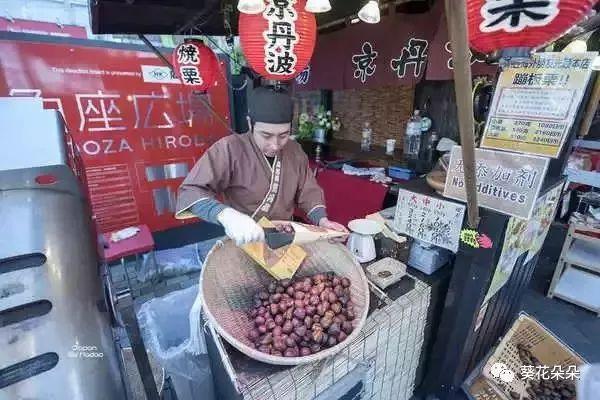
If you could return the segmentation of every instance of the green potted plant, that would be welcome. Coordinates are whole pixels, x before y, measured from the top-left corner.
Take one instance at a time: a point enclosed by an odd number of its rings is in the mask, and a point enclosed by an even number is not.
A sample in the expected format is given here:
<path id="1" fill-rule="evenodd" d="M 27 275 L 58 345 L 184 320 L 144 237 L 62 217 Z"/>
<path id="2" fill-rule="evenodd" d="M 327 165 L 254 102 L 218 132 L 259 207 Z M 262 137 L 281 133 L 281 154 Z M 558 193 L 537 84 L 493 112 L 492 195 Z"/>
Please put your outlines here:
<path id="1" fill-rule="evenodd" d="M 299 122 L 297 134 L 295 137 L 296 140 L 309 140 L 312 138 L 313 134 L 314 125 L 310 117 L 307 113 L 301 113 L 299 116 Z"/>

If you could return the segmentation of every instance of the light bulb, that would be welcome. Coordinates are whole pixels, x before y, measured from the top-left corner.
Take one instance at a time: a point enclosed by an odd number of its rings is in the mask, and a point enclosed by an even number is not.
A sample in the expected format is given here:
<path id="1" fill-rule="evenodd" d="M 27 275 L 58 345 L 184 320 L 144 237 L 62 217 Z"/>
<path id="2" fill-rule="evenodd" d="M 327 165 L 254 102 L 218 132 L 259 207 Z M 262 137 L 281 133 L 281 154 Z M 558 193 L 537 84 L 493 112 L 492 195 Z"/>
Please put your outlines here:
<path id="1" fill-rule="evenodd" d="M 239 0 L 237 7 L 238 11 L 242 13 L 249 14 L 259 14 L 263 12 L 266 8 L 265 4 L 263 0 Z"/>
<path id="2" fill-rule="evenodd" d="M 369 0 L 361 9 L 358 14 L 358 16 L 363 22 L 373 24 L 380 22 L 380 14 L 379 5 L 376 0 Z"/>
<path id="3" fill-rule="evenodd" d="M 305 10 L 312 13 L 324 13 L 330 11 L 332 7 L 329 0 L 308 0 L 305 6 Z"/>

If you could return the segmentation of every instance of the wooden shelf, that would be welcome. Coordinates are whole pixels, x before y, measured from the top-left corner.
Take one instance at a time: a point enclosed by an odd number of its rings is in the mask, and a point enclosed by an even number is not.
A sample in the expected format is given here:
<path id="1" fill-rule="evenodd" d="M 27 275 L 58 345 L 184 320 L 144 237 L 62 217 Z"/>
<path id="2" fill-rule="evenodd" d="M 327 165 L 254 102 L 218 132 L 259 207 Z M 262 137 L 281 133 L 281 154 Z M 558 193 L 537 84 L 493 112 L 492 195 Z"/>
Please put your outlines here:
<path id="1" fill-rule="evenodd" d="M 558 282 L 554 290 L 554 296 L 600 314 L 600 276 L 572 267 L 567 267 Z"/>
<path id="2" fill-rule="evenodd" d="M 569 226 L 569 230 L 556 268 L 548 292 L 548 297 L 557 297 L 592 311 L 600 315 L 600 238 L 577 233 L 577 231 L 596 233 L 600 231 L 596 229 L 574 223 Z"/>
<path id="3" fill-rule="evenodd" d="M 574 239 L 571 246 L 564 256 L 564 261 L 568 264 L 572 264 L 591 271 L 600 274 L 600 239 L 596 239 L 588 236 L 586 239 Z"/>

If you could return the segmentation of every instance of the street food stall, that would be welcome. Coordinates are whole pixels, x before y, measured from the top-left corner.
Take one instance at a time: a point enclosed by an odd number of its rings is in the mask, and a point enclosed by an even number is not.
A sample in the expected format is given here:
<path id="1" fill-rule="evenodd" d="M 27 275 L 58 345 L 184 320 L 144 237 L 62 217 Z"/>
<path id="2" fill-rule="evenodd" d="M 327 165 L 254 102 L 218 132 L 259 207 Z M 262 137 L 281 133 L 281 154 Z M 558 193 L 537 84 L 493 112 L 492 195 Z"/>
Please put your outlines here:
<path id="1" fill-rule="evenodd" d="M 600 98 L 595 51 L 560 51 L 566 44 L 598 27 L 594 1 L 535 2 L 536 13 L 507 4 L 500 8 L 487 0 L 406 1 L 250 0 L 171 3 L 101 0 L 89 3 L 94 34 L 136 33 L 141 44 L 122 44 L 75 38 L 52 38 L 24 33 L 0 32 L 0 113 L 18 140 L 3 132 L 0 162 L 0 213 L 8 222 L 0 230 L 0 338 L 8 350 L 0 353 L 0 394 L 13 398 L 34 398 L 44 391 L 54 398 L 93 399 L 311 399 L 410 398 L 532 399 L 548 390 L 557 399 L 575 399 L 575 384 L 566 378 L 551 386 L 522 376 L 523 366 L 554 363 L 579 368 L 587 362 L 531 316 L 519 314 L 521 301 L 538 261 L 540 251 L 568 186 L 563 172 L 576 139 L 587 135 Z M 254 137 L 257 122 L 274 125 L 290 122 L 283 147 L 272 153 L 259 146 Z M 569 265 L 569 243 L 548 295 L 572 298 L 564 289 L 574 272 Z M 293 189 L 292 209 L 282 211 L 283 171 L 303 182 Z M 281 99 L 257 119 L 253 103 L 262 89 Z M 174 34 L 173 47 L 158 47 L 146 37 L 151 34 Z M 263 185 L 254 213 L 243 208 Z M 259 153 L 259 175 L 243 147 Z M 237 177 L 219 170 L 219 164 L 237 166 Z M 241 236 L 232 231 L 236 226 L 250 227 Z M 249 177 L 245 187 L 236 180 L 245 172 Z M 569 241 L 580 234 L 574 224 Z M 303 162 L 291 169 L 295 156 Z"/>

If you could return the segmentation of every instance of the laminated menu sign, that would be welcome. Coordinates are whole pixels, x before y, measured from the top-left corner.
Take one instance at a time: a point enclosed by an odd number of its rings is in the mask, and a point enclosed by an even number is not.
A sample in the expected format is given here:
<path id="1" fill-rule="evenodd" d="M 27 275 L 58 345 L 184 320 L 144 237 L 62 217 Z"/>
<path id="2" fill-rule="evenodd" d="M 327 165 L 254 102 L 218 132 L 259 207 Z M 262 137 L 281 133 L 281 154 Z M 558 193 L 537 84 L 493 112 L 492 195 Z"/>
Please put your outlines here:
<path id="1" fill-rule="evenodd" d="M 527 219 L 531 216 L 533 208 L 548 167 L 549 159 L 544 157 L 482 149 L 476 149 L 475 153 L 476 165 L 476 186 L 478 201 L 481 206 L 490 209 L 519 218 Z M 460 146 L 454 146 L 452 149 L 443 196 L 459 200 L 466 201 L 463 160 Z"/>
<path id="2" fill-rule="evenodd" d="M 563 187 L 563 183 L 560 183 L 537 199 L 532 217 L 529 219 L 510 218 L 507 227 L 501 254 L 499 259 L 491 282 L 484 300 L 484 302 L 488 300 L 496 294 L 506 283 L 509 279 L 515 267 L 517 261 L 523 254 L 528 253 L 523 262 L 525 264 L 530 261 L 541 248 L 543 244 L 556 211 L 556 209 Z"/>
<path id="3" fill-rule="evenodd" d="M 464 216 L 465 209 L 464 205 L 427 196 L 405 190 L 399 189 L 394 221 L 394 227 L 396 231 L 431 244 L 456 252 L 459 245 L 459 238 Z"/>
<path id="4" fill-rule="evenodd" d="M 483 137 L 481 147 L 508 150 L 531 154 L 557 158 L 572 126 L 575 116 L 584 94 L 592 72 L 592 62 L 597 53 L 590 52 L 578 54 L 556 53 L 538 53 L 526 62 L 514 63 L 503 70 L 499 77 Z"/>

